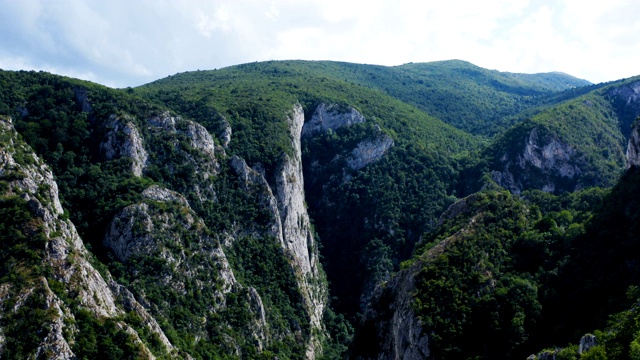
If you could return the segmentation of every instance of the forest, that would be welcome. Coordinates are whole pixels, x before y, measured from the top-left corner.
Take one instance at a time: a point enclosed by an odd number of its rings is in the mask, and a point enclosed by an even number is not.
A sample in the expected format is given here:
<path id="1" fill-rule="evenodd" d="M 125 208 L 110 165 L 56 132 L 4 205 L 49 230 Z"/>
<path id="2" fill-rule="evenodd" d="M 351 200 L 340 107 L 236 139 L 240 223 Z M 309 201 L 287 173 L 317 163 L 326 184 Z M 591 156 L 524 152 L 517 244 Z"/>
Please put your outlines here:
<path id="1" fill-rule="evenodd" d="M 0 357 L 8 359 L 72 357 L 78 358 L 321 359 L 427 358 L 432 359 L 550 359 L 640 359 L 640 275 L 638 233 L 640 171 L 630 149 L 640 144 L 638 88 L 640 77 L 595 84 L 560 73 L 516 74 L 487 70 L 459 60 L 389 67 L 324 61 L 271 61 L 176 74 L 136 88 L 118 89 L 43 72 L 0 71 L 0 260 Z"/>

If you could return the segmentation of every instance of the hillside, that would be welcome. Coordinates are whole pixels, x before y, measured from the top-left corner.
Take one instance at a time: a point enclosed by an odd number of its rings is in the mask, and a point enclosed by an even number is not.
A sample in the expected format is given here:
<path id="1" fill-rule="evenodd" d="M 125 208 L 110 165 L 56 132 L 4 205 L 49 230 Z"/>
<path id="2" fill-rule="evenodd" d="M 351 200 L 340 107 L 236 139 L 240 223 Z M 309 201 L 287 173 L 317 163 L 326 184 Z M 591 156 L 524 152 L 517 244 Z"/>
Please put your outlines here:
<path id="1" fill-rule="evenodd" d="M 0 354 L 6 359 L 31 357 L 184 358 L 437 358 L 511 358 L 576 341 L 586 332 L 605 328 L 608 314 L 636 313 L 623 295 L 636 280 L 635 271 L 616 271 L 617 260 L 633 265 L 633 199 L 639 135 L 630 126 L 640 113 L 637 78 L 593 86 L 564 74 L 512 74 L 482 69 L 461 60 L 389 67 L 329 62 L 277 61 L 177 74 L 137 88 L 117 89 L 45 73 L 0 71 L 0 112 L 3 138 L 0 171 L 3 270 L 0 274 Z M 600 312 L 587 322 L 570 309 L 591 309 Z M 602 257 L 612 238 L 625 237 L 620 253 L 614 247 Z M 590 273 L 589 265 L 597 255 L 605 274 Z M 595 299 L 595 289 L 610 289 L 610 297 Z M 600 233 L 614 223 L 620 233 Z"/>

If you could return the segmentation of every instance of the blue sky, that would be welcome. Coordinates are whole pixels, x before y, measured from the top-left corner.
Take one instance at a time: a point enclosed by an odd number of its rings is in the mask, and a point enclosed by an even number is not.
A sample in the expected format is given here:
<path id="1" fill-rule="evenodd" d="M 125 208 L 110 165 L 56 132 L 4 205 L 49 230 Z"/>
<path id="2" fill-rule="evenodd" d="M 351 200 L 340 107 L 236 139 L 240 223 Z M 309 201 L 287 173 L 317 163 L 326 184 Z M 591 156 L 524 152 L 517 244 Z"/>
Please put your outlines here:
<path id="1" fill-rule="evenodd" d="M 183 71 L 214 69 L 248 62 L 285 59 L 330 60 L 386 65 L 454 59 L 466 60 L 485 68 L 524 73 L 561 71 L 596 83 L 640 75 L 640 0 L 591 0 L 542 1 L 528 0 L 439 1 L 427 0 L 416 1 L 290 0 L 268 1 L 244 0 L 0 0 L 0 70 L 41 70 L 89 80 L 114 87 L 136 86 Z"/>

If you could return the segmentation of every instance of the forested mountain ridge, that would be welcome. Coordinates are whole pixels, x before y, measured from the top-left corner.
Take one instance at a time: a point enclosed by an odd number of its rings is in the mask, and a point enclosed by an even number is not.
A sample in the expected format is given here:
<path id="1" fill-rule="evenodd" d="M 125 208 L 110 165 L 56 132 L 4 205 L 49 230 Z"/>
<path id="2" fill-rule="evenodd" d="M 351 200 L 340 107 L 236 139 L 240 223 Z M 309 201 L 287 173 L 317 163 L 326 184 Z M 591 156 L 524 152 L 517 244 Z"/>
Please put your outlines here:
<path id="1" fill-rule="evenodd" d="M 560 285 L 580 278 L 595 254 L 585 249 L 606 246 L 609 236 L 597 232 L 616 218 L 626 250 L 633 249 L 634 203 L 625 203 L 634 189 L 638 134 L 628 129 L 638 112 L 638 78 L 576 89 L 589 83 L 558 73 L 530 75 L 499 73 L 458 61 L 388 67 L 328 62 L 283 61 L 247 64 L 218 70 L 178 74 L 138 88 L 118 90 L 45 73 L 0 71 L 0 112 L 3 116 L 2 204 L 4 217 L 2 292 L 0 350 L 3 358 L 43 357 L 178 358 L 461 358 L 507 358 L 578 340 L 584 332 L 602 329 L 608 313 L 635 314 L 624 294 L 636 279 L 633 265 L 618 273 L 613 265 L 623 253 L 627 264 L 635 263 L 631 252 L 611 252 L 600 261 L 607 274 L 592 274 L 593 283 L 572 290 L 587 297 L 612 280 L 610 300 L 583 301 Z M 614 343 L 627 348 L 626 338 L 597 334 L 603 351 L 615 355 Z M 602 313 L 587 321 L 569 310 L 596 306 Z M 610 195 L 607 190 L 629 166 L 627 173 Z M 395 334 L 383 336 L 390 323 Z M 17 334 L 30 334 L 22 342 Z"/>

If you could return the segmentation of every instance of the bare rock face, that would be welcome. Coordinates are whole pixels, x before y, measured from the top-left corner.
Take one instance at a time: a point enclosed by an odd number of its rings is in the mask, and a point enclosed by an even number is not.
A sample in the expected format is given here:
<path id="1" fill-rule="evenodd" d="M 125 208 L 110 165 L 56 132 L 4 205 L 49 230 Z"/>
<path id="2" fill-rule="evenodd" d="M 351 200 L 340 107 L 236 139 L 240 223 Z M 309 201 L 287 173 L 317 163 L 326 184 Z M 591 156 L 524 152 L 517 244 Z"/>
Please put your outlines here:
<path id="1" fill-rule="evenodd" d="M 122 157 L 128 157 L 132 159 L 132 171 L 135 176 L 141 176 L 148 159 L 148 155 L 143 145 L 143 140 L 138 129 L 133 122 L 131 117 L 127 116 L 117 117 L 113 114 L 109 119 L 107 126 L 112 129 L 105 135 L 100 147 L 105 157 L 109 160 Z"/>
<path id="2" fill-rule="evenodd" d="M 225 148 L 227 148 L 231 140 L 232 132 L 231 126 L 230 125 L 227 120 L 226 120 L 223 116 L 221 120 L 223 125 L 223 130 L 220 132 L 219 137 L 221 138 L 222 146 Z"/>
<path id="3" fill-rule="evenodd" d="M 503 169 L 491 171 L 492 179 L 501 186 L 517 194 L 528 188 L 537 188 L 547 192 L 554 192 L 558 190 L 575 190 L 574 188 L 568 189 L 560 189 L 557 185 L 558 180 L 569 182 L 580 175 L 582 171 L 575 161 L 577 155 L 575 150 L 569 145 L 561 140 L 549 134 L 542 134 L 539 128 L 535 127 L 529 133 L 525 140 L 522 152 L 513 157 L 507 154 L 502 155 L 499 162 Z"/>
<path id="4" fill-rule="evenodd" d="M 631 83 L 615 87 L 609 90 L 606 94 L 615 107 L 619 109 L 624 109 L 623 114 L 620 118 L 621 124 L 620 128 L 622 133 L 628 138 L 631 126 L 637 117 L 640 116 L 640 81 L 636 81 Z"/>
<path id="5" fill-rule="evenodd" d="M 626 155 L 627 164 L 626 165 L 628 169 L 632 166 L 640 166 L 640 123 L 636 122 L 633 127 L 628 143 Z"/>
<path id="6" fill-rule="evenodd" d="M 596 336 L 595 336 L 591 334 L 586 334 L 580 339 L 579 343 L 578 354 L 582 354 L 586 352 L 590 349 L 598 344 L 597 341 Z"/>
<path id="7" fill-rule="evenodd" d="M 192 167 L 196 180 L 192 185 L 199 201 L 216 200 L 216 195 L 209 179 L 218 174 L 220 169 L 218 158 L 224 155 L 224 149 L 216 146 L 210 133 L 201 125 L 190 120 L 184 119 L 178 116 L 172 116 L 168 111 L 146 120 L 146 126 L 151 142 L 163 144 L 164 145 L 171 144 L 174 157 L 181 159 L 168 162 L 164 157 L 165 150 L 152 145 L 148 151 L 157 155 L 154 165 L 161 167 L 168 166 L 170 171 L 175 171 L 176 165 L 188 165 Z M 186 151 L 184 147 L 190 148 L 196 151 Z M 180 189 L 184 193 L 188 189 Z"/>
<path id="8" fill-rule="evenodd" d="M 617 96 L 621 98 L 627 105 L 634 103 L 640 102 L 640 81 L 638 81 L 627 85 L 614 88 L 609 91 L 607 95 L 613 96 Z"/>
<path id="9" fill-rule="evenodd" d="M 316 335 L 322 332 L 322 318 L 328 290 L 318 285 L 322 283 L 319 268 L 318 249 L 311 231 L 309 216 L 305 204 L 304 179 L 302 169 L 301 138 L 304 122 L 304 113 L 302 107 L 298 104 L 293 108 L 292 113 L 287 119 L 289 126 L 293 156 L 283 155 L 282 165 L 276 174 L 276 195 L 283 233 L 282 243 L 287 251 L 291 254 L 299 285 L 304 298 L 307 311 L 310 318 L 312 337 L 308 345 L 306 355 L 308 359 L 315 358 L 315 354 L 321 350 L 321 339 Z"/>
<path id="10" fill-rule="evenodd" d="M 51 172 L 26 144 L 18 140 L 10 119 L 0 119 L 0 126 L 3 132 L 12 135 L 8 143 L 0 147 L 0 174 L 5 179 L 10 179 L 5 196 L 19 195 L 26 203 L 34 217 L 33 221 L 47 237 L 41 267 L 51 269 L 51 278 L 63 284 L 65 293 L 73 293 L 79 307 L 89 311 L 97 317 L 116 317 L 124 314 L 122 303 L 107 283 L 112 281 L 108 275 L 107 280 L 89 262 L 91 255 L 84 246 L 73 224 L 62 216 L 63 212 L 58 196 L 57 187 Z M 69 341 L 73 339 L 78 330 L 73 324 L 74 316 L 69 305 L 51 290 L 47 278 L 40 276 L 36 282 L 14 284 L 5 282 L 0 289 L 0 304 L 10 296 L 12 287 L 16 291 L 16 305 L 12 311 L 18 311 L 30 298 L 43 299 L 48 314 L 46 327 L 42 333 L 43 338 L 33 354 L 35 358 L 43 357 L 59 359 L 75 359 Z M 159 327 L 149 329 L 160 337 L 166 338 Z M 19 163 L 15 158 L 19 152 L 21 159 L 32 158 L 26 163 Z M 173 348 L 167 339 L 166 348 L 170 354 Z M 140 344 L 144 351 L 153 357 L 145 345 Z M 0 345 L 0 356 L 3 349 Z"/>
<path id="11" fill-rule="evenodd" d="M 542 139 L 538 134 L 538 129 L 534 128 L 531 132 L 527 141 L 523 155 L 519 160 L 519 164 L 522 168 L 528 163 L 540 169 L 545 170 L 558 169 L 560 176 L 572 178 L 579 170 L 566 163 L 571 159 L 575 152 L 570 146 L 556 139 Z"/>
<path id="12" fill-rule="evenodd" d="M 394 141 L 388 135 L 380 133 L 382 134 L 375 139 L 371 139 L 360 142 L 352 152 L 351 157 L 347 159 L 347 165 L 353 170 L 358 170 L 373 162 L 374 162 L 382 158 L 389 149 L 394 145 Z"/>
<path id="13" fill-rule="evenodd" d="M 174 191 L 161 187 L 157 185 L 153 185 L 145 189 L 142 193 L 142 197 L 152 200 L 164 202 L 174 202 L 180 204 L 184 206 L 189 206 L 187 200 L 180 194 Z"/>
<path id="14" fill-rule="evenodd" d="M 325 132 L 328 130 L 335 130 L 340 127 L 354 125 L 352 124 L 362 123 L 366 121 L 363 115 L 353 108 L 349 107 L 343 110 L 338 104 L 329 104 L 321 103 L 316 109 L 308 122 L 304 124 L 301 134 L 303 136 L 308 136 L 317 133 Z"/>
<path id="15" fill-rule="evenodd" d="M 304 180 L 301 156 L 301 138 L 304 121 L 304 115 L 301 105 L 296 105 L 287 119 L 289 127 L 293 157 L 283 153 L 280 164 L 275 172 L 273 186 L 258 172 L 250 168 L 241 158 L 233 157 L 230 164 L 241 180 L 241 184 L 246 191 L 259 193 L 261 205 L 271 214 L 272 220 L 269 234 L 277 238 L 288 256 L 297 279 L 298 285 L 304 299 L 305 306 L 311 326 L 310 332 L 312 336 L 307 347 L 306 357 L 312 360 L 321 349 L 322 317 L 327 296 L 327 289 L 320 285 L 323 276 L 320 270 L 317 246 L 311 230 L 311 225 L 305 203 Z"/>
<path id="16" fill-rule="evenodd" d="M 104 245 L 110 248 L 119 260 L 126 264 L 133 260 L 151 257 L 165 264 L 164 269 L 171 269 L 157 275 L 161 287 L 180 296 L 195 292 L 204 292 L 209 289 L 215 289 L 211 298 L 207 298 L 210 307 L 204 311 L 202 324 L 193 324 L 193 333 L 196 338 L 207 335 L 206 325 L 208 317 L 215 317 L 218 312 L 226 307 L 228 294 L 232 292 L 236 294 L 243 294 L 253 316 L 247 325 L 258 349 L 262 349 L 269 340 L 269 335 L 264 306 L 258 293 L 254 288 L 245 289 L 236 279 L 220 243 L 206 227 L 205 223 L 190 207 L 186 199 L 179 193 L 154 185 L 143 191 L 144 201 L 124 208 L 114 217 L 104 238 Z M 131 301 L 134 296 L 121 286 L 111 285 L 121 295 L 126 308 L 138 309 L 139 305 Z M 155 328 L 158 323 L 150 316 L 141 316 L 150 328 Z M 146 308 L 156 308 L 162 304 L 152 303 Z M 230 338 L 229 346 L 238 347 Z"/>
<path id="17" fill-rule="evenodd" d="M 83 88 L 77 87 L 79 88 L 74 88 L 74 94 L 76 101 L 80 103 L 82 111 L 87 113 L 92 111 L 92 107 L 90 102 L 89 99 L 87 90 Z"/>
<path id="18" fill-rule="evenodd" d="M 219 295 L 219 302 L 224 302 L 224 294 L 232 289 L 236 285 L 236 281 L 225 256 L 217 240 L 208 235 L 204 222 L 191 209 L 182 195 L 173 191 L 157 186 L 152 186 L 141 193 L 146 199 L 154 201 L 159 204 L 144 202 L 131 205 L 120 211 L 113 219 L 105 236 L 103 243 L 112 250 L 120 262 L 126 262 L 134 256 L 152 256 L 162 258 L 174 266 L 176 270 L 184 274 L 196 273 L 203 265 L 195 262 L 185 254 L 184 248 L 188 246 L 208 257 L 217 265 L 217 269 L 210 269 L 214 275 L 219 272 L 221 276 L 210 279 L 212 281 L 219 279 L 223 280 L 222 291 Z M 184 289 L 185 285 L 181 280 L 169 279 L 166 285 L 176 289 Z M 190 241 L 185 241 L 180 233 L 175 231 L 176 227 L 191 235 Z M 164 211 L 164 206 L 160 203 L 168 204 L 175 207 L 174 211 Z"/>
<path id="19" fill-rule="evenodd" d="M 376 339 L 355 340 L 367 342 L 376 342 L 380 343 L 378 353 L 369 357 L 357 354 L 356 359 L 366 359 L 373 358 L 383 360 L 393 360 L 397 359 L 416 360 L 430 358 L 429 336 L 423 332 L 423 327 L 413 310 L 413 300 L 412 295 L 415 291 L 414 278 L 416 273 L 420 271 L 423 263 L 418 261 L 410 268 L 397 273 L 390 281 L 377 287 L 372 296 L 371 301 L 363 315 L 363 322 L 376 329 Z M 381 299 L 392 299 L 390 305 Z"/>
<path id="20" fill-rule="evenodd" d="M 109 227 L 105 237 L 104 244 L 112 250 L 119 261 L 126 262 L 132 255 L 141 254 L 153 254 L 157 249 L 157 245 L 151 234 L 154 230 L 153 222 L 149 213 L 149 206 L 145 203 L 141 203 L 128 206 L 115 216 Z"/>

